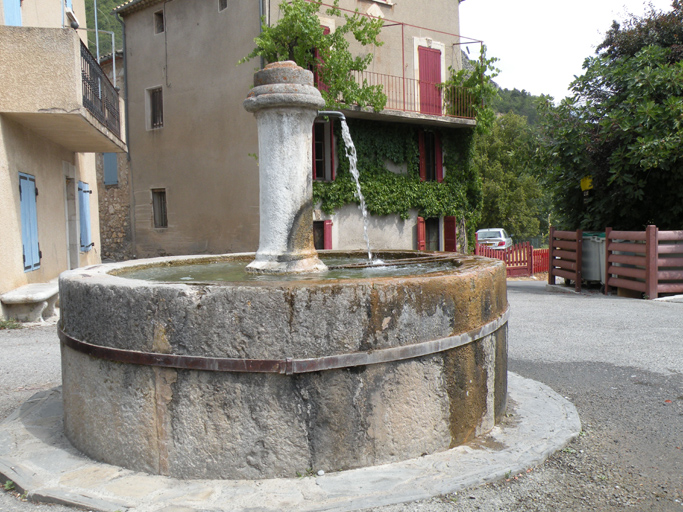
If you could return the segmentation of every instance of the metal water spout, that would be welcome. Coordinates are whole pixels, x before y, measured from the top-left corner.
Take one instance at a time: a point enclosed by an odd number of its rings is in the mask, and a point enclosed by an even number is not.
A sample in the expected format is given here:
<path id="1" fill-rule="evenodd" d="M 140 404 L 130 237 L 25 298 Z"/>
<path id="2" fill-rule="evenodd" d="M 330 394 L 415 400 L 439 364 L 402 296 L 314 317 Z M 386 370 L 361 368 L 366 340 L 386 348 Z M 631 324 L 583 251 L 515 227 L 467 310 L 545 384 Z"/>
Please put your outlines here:
<path id="1" fill-rule="evenodd" d="M 326 116 L 329 117 L 337 117 L 344 121 L 346 120 L 345 116 L 342 112 L 338 111 L 318 111 L 318 117 Z"/>

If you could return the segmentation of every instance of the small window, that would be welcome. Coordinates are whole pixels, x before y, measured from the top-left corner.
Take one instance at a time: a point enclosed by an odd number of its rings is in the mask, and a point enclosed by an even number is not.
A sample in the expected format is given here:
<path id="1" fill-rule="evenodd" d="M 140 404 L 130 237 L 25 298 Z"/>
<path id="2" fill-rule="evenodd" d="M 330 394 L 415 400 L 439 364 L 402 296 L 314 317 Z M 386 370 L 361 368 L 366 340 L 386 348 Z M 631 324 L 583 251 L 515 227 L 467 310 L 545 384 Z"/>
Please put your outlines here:
<path id="1" fill-rule="evenodd" d="M 218 10 L 221 11 L 225 10 L 227 7 L 227 0 L 218 0 Z"/>
<path id="2" fill-rule="evenodd" d="M 118 185 L 117 153 L 103 153 L 103 163 L 104 185 Z"/>
<path id="3" fill-rule="evenodd" d="M 163 96 L 162 87 L 148 90 L 149 106 L 149 129 L 157 129 L 163 127 Z"/>
<path id="4" fill-rule="evenodd" d="M 168 228 L 166 200 L 166 193 L 165 189 L 152 189 L 153 214 L 154 226 L 156 228 Z"/>
<path id="5" fill-rule="evenodd" d="M 313 221 L 313 228 L 314 248 L 317 250 L 327 250 L 332 249 L 332 220 L 326 220 L 324 221 Z"/>
<path id="6" fill-rule="evenodd" d="M 332 121 L 314 123 L 313 132 L 313 179 L 317 181 L 333 181 L 335 178 L 334 165 L 333 136 Z"/>
<path id="7" fill-rule="evenodd" d="M 154 13 L 154 20 L 155 34 L 163 33 L 165 30 L 165 25 L 164 12 L 162 11 L 158 11 Z"/>

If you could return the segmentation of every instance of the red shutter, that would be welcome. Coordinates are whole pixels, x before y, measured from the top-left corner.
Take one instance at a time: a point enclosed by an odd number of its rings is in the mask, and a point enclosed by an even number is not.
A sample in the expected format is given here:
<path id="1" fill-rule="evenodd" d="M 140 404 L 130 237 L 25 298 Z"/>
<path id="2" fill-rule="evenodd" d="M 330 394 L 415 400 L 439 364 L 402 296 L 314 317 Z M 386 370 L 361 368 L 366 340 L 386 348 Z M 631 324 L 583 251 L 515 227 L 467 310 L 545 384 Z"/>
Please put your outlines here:
<path id="1" fill-rule="evenodd" d="M 324 229 L 323 233 L 324 245 L 323 249 L 325 250 L 332 249 L 332 220 L 324 220 Z"/>
<path id="2" fill-rule="evenodd" d="M 320 90 L 328 91 L 328 86 L 321 81 L 320 75 L 320 71 L 324 62 L 323 58 L 320 55 L 319 51 L 316 47 L 314 50 L 314 56 L 317 63 L 312 70 L 314 73 L 314 85 Z M 329 27 L 322 26 L 324 35 L 328 35 L 331 31 Z"/>
<path id="3" fill-rule="evenodd" d="M 443 182 L 443 159 L 441 142 L 439 133 L 434 132 L 435 156 L 435 166 L 436 176 L 437 182 Z"/>
<path id="4" fill-rule="evenodd" d="M 426 232 L 425 219 L 421 217 L 418 217 L 417 222 L 417 249 L 423 252 L 426 248 Z"/>
<path id="5" fill-rule="evenodd" d="M 457 251 L 456 243 L 457 237 L 457 226 L 456 217 L 452 216 L 444 217 L 444 251 L 455 252 Z"/>
<path id="6" fill-rule="evenodd" d="M 424 132 L 420 129 L 418 132 L 419 159 L 419 173 L 421 182 L 426 180 L 426 164 L 425 143 Z"/>
<path id="7" fill-rule="evenodd" d="M 441 91 L 437 86 L 441 81 L 441 52 L 435 49 L 419 46 L 418 51 L 419 68 L 420 112 L 422 113 L 436 115 L 442 115 Z"/>

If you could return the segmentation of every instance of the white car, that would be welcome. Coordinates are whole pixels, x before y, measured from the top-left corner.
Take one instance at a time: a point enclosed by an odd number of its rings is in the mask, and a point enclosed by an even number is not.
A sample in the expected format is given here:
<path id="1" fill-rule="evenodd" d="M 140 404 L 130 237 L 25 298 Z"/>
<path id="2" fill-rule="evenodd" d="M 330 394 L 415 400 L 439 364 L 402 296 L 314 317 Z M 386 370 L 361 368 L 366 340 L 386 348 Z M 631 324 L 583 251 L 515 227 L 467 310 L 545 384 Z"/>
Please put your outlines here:
<path id="1" fill-rule="evenodd" d="M 512 246 L 512 239 L 503 228 L 489 228 L 487 229 L 481 229 L 476 232 L 479 245 L 495 249 L 499 249 L 501 250 L 506 249 Z"/>

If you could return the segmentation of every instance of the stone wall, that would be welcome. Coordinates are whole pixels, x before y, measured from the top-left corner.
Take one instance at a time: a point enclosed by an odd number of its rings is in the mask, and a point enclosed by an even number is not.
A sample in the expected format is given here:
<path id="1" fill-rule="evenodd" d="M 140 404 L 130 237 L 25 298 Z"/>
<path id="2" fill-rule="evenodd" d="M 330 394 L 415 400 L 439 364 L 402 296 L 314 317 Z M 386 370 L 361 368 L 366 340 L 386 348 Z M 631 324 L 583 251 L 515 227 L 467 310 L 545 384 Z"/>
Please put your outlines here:
<path id="1" fill-rule="evenodd" d="M 112 185 L 104 185 L 104 177 L 103 154 L 97 154 L 97 179 L 99 199 L 100 231 L 102 260 L 118 261 L 129 260 L 135 257 L 133 248 L 130 212 L 130 167 L 126 153 L 117 154 L 118 184 Z"/>

